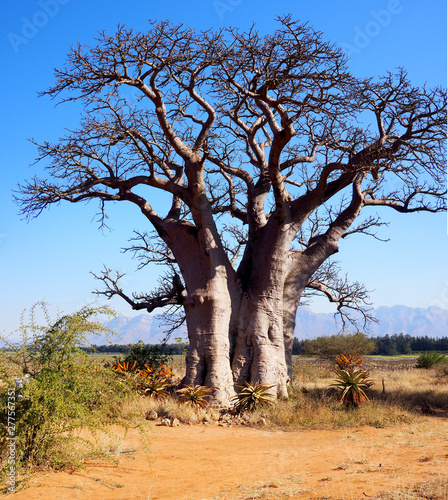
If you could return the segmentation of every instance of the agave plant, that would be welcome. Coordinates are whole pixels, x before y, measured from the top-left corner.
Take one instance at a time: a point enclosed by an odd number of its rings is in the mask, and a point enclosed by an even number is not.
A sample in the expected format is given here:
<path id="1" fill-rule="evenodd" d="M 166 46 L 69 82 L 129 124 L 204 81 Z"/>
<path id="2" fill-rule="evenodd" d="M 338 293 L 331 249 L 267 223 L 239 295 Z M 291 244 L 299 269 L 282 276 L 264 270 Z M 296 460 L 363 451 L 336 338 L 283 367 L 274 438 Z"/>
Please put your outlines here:
<path id="1" fill-rule="evenodd" d="M 358 367 L 350 369 L 335 369 L 338 380 L 329 386 L 337 388 L 340 392 L 339 399 L 345 406 L 357 407 L 370 401 L 365 391 L 367 390 L 373 385 L 373 381 L 369 379 L 369 370 L 362 370 Z"/>
<path id="2" fill-rule="evenodd" d="M 268 391 L 276 385 L 270 385 L 255 383 L 251 383 L 245 382 L 245 386 L 235 386 L 235 388 L 240 390 L 232 399 L 234 402 L 234 408 L 238 413 L 246 410 L 253 411 L 261 407 L 266 407 L 273 406 L 275 402 L 274 396 Z"/>
<path id="3" fill-rule="evenodd" d="M 197 408 L 202 407 L 206 407 L 210 405 L 207 399 L 210 395 L 212 389 L 199 385 L 188 385 L 183 388 L 176 391 L 180 396 L 180 399 L 184 402 L 193 406 Z"/>

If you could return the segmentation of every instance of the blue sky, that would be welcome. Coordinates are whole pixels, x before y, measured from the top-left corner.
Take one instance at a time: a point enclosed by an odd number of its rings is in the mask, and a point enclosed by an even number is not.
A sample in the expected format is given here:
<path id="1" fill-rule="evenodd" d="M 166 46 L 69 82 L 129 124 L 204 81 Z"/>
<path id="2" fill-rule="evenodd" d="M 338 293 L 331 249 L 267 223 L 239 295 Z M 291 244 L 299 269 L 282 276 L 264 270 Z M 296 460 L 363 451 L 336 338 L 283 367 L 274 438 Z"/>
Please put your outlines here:
<path id="1" fill-rule="evenodd" d="M 92 290 L 98 285 L 88 271 L 98 271 L 106 264 L 128 274 L 127 284 L 128 290 L 150 290 L 158 268 L 135 273 L 136 263 L 119 252 L 134 228 L 143 228 L 138 212 L 131 207 L 112 208 L 109 221 L 112 231 L 100 232 L 95 221 L 96 205 L 54 207 L 29 223 L 20 220 L 17 207 L 12 200 L 12 190 L 21 182 L 37 173 L 41 167 L 30 167 L 37 152 L 28 139 L 55 141 L 67 128 L 77 127 L 80 109 L 73 105 L 55 106 L 49 98 L 37 98 L 37 93 L 53 83 L 53 68 L 62 66 L 69 46 L 77 42 L 92 44 L 97 30 L 107 29 L 113 32 L 117 24 L 123 23 L 138 30 L 146 30 L 148 19 L 169 19 L 175 23 L 181 22 L 199 29 L 232 25 L 247 29 L 254 21 L 262 33 L 275 29 L 274 18 L 280 14 L 291 13 L 294 18 L 308 22 L 328 39 L 342 46 L 351 57 L 350 68 L 357 76 L 377 76 L 401 66 L 406 68 L 413 83 L 446 86 L 446 2 L 442 0 L 419 2 L 412 0 L 371 1 L 367 0 L 288 0 L 280 2 L 241 0 L 174 1 L 116 0 L 23 0 L 19 2 L 4 2 L 0 28 L 0 46 L 3 76 L 0 80 L 2 103 L 0 218 L 0 332 L 9 332 L 18 327 L 21 310 L 44 298 L 54 310 L 69 313 L 95 300 Z M 398 215 L 386 210 L 382 214 L 391 224 L 380 233 L 391 240 L 386 244 L 358 235 L 343 242 L 338 259 L 351 278 L 365 283 L 376 306 L 402 304 L 417 307 L 436 305 L 448 308 L 447 221 L 445 214 Z M 110 304 L 122 313 L 132 315 L 131 311 L 117 299 Z M 322 300 L 313 306 L 316 311 L 332 310 Z"/>

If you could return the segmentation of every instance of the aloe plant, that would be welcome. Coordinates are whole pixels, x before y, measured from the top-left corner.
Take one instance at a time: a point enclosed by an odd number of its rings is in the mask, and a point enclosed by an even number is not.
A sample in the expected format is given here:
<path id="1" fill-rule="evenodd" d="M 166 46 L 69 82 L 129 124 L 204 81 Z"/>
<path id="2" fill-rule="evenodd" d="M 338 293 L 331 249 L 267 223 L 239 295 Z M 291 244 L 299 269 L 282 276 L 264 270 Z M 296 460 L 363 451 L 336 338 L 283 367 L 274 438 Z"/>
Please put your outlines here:
<path id="1" fill-rule="evenodd" d="M 145 381 L 145 387 L 144 392 L 150 396 L 150 397 L 155 398 L 160 400 L 166 398 L 169 394 L 166 389 L 168 382 L 162 380 L 156 379 L 149 379 Z"/>
<path id="2" fill-rule="evenodd" d="M 191 405 L 197 408 L 209 406 L 207 399 L 210 395 L 212 389 L 199 385 L 188 385 L 183 388 L 176 391 L 179 395 L 181 400 L 186 403 Z"/>
<path id="3" fill-rule="evenodd" d="M 338 379 L 335 383 L 330 385 L 330 387 L 335 387 L 340 391 L 339 400 L 346 406 L 357 407 L 370 401 L 366 393 L 373 384 L 373 381 L 369 379 L 369 370 L 362 370 L 358 367 L 350 369 L 336 369 L 335 372 L 338 378 Z"/>
<path id="4" fill-rule="evenodd" d="M 339 354 L 336 358 L 336 362 L 339 368 L 339 369 L 351 371 L 357 368 L 360 369 L 363 363 L 363 358 L 358 358 L 358 351 L 353 354 L 349 355 L 344 353 Z"/>
<path id="5" fill-rule="evenodd" d="M 266 407 L 273 406 L 275 402 L 274 396 L 268 391 L 276 385 L 268 385 L 256 383 L 250 383 L 246 382 L 244 386 L 235 386 L 236 388 L 241 390 L 231 399 L 235 402 L 234 407 L 236 411 L 241 412 L 246 410 L 253 411 L 261 407 Z"/>

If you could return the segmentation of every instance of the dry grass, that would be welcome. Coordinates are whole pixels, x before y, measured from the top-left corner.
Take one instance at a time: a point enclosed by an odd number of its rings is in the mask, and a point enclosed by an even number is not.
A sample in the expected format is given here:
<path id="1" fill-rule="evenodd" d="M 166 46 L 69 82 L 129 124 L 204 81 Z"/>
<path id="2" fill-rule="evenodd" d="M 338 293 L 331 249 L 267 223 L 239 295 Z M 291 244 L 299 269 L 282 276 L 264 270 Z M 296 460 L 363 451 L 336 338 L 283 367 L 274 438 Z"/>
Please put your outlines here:
<path id="1" fill-rule="evenodd" d="M 375 381 L 370 394 L 371 403 L 354 411 L 347 411 L 337 404 L 333 393 L 327 389 L 335 377 L 332 370 L 311 365 L 297 364 L 294 369 L 294 377 L 291 400 L 286 403 L 286 408 L 279 404 L 275 410 L 276 415 L 274 419 L 277 425 L 289 427 L 301 426 L 317 428 L 327 427 L 332 428 L 366 425 L 381 427 L 414 421 L 424 412 L 448 411 L 448 371 L 444 365 L 428 370 L 419 369 L 392 371 L 380 368 L 371 371 L 371 378 Z M 289 406 L 294 408 L 296 415 L 290 415 Z"/>
<path id="2" fill-rule="evenodd" d="M 386 398 L 393 400 L 400 401 L 408 407 L 427 406 L 448 410 L 448 374 L 443 375 L 443 367 L 427 370 L 421 369 L 399 372 L 380 372 L 373 373 L 373 377 L 376 383 L 376 387 L 381 388 L 383 379 L 386 392 Z M 377 393 L 381 392 L 377 389 Z"/>
<path id="3" fill-rule="evenodd" d="M 196 408 L 188 404 L 183 403 L 175 396 L 159 400 L 154 398 L 144 397 L 135 402 L 129 403 L 130 407 L 124 409 L 128 411 L 132 410 L 145 417 L 152 409 L 156 412 L 159 417 L 173 419 L 177 418 L 181 423 L 194 425 L 202 422 L 205 420 L 212 420 L 216 412 L 214 410 L 206 408 Z"/>
<path id="4" fill-rule="evenodd" d="M 448 500 L 448 478 L 440 478 L 438 480 L 416 484 L 411 487 L 404 488 L 391 491 L 382 494 L 378 497 L 371 499 L 374 500 Z"/>
<path id="5" fill-rule="evenodd" d="M 106 432 L 99 431 L 93 434 L 87 430 L 75 432 L 73 436 L 69 435 L 65 436 L 59 441 L 58 445 L 51 448 L 48 452 L 48 459 L 56 469 L 59 464 L 73 464 L 70 469 L 83 468 L 85 461 L 99 460 L 104 461 L 104 460 L 116 463 L 124 438 L 124 434 L 120 429 L 116 431 Z"/>
<path id="6" fill-rule="evenodd" d="M 221 493 L 203 500 L 227 500 L 230 498 L 233 500 L 271 500 L 280 499 L 297 498 L 297 495 L 302 495 L 307 493 L 311 490 L 302 486 L 303 482 L 299 474 L 293 474 L 282 478 L 272 478 L 268 481 L 258 483 L 250 485 L 239 485 L 236 492 L 233 492 L 229 498 L 229 493 Z"/>
<path id="7" fill-rule="evenodd" d="M 374 401 L 355 410 L 345 408 L 333 397 L 321 394 L 311 396 L 307 395 L 294 396 L 286 401 L 280 401 L 275 408 L 254 414 L 254 419 L 260 416 L 264 416 L 273 427 L 290 431 L 306 428 L 315 429 L 329 429 L 348 428 L 364 426 L 370 426 L 381 428 L 404 423 L 413 423 L 417 417 L 399 405 L 390 402 Z"/>
<path id="8" fill-rule="evenodd" d="M 248 486 L 239 486 L 238 491 L 231 496 L 232 500 L 271 500 L 293 498 L 297 498 L 299 494 L 301 499 L 304 495 L 309 492 L 311 497 L 311 493 L 309 489 L 300 486 L 302 481 L 289 477 L 280 480 L 273 480 Z M 448 479 L 441 479 L 417 484 L 403 488 L 396 489 L 383 493 L 376 497 L 368 497 L 372 500 L 448 500 Z M 218 494 L 203 500 L 224 500 L 230 498 L 227 493 Z M 355 498 L 350 496 L 343 499 L 348 500 L 365 500 L 367 497 Z M 319 497 L 323 500 L 344 500 L 336 497 Z M 322 481 L 331 480 L 330 476 L 329 478 L 323 478 Z"/>
<path id="9" fill-rule="evenodd" d="M 303 429 L 332 429 L 371 426 L 378 428 L 384 428 L 396 425 L 418 422 L 425 412 L 448 411 L 448 375 L 439 369 L 393 371 L 377 369 L 371 371 L 371 377 L 375 383 L 370 394 L 370 403 L 355 409 L 348 409 L 339 402 L 334 391 L 327 388 L 334 382 L 335 376 L 331 369 L 308 364 L 296 364 L 294 368 L 294 377 L 289 400 L 279 400 L 274 408 L 261 409 L 247 415 L 245 424 L 256 426 L 262 425 L 270 428 L 291 431 Z M 196 409 L 182 403 L 174 396 L 163 400 L 144 398 L 133 404 L 133 410 L 144 416 L 151 410 L 155 410 L 160 417 L 175 418 L 185 424 L 197 424 L 207 420 L 214 422 L 217 412 L 209 409 Z M 176 381 L 180 381 L 182 373 L 176 369 Z M 383 394 L 383 381 L 385 390 Z"/>

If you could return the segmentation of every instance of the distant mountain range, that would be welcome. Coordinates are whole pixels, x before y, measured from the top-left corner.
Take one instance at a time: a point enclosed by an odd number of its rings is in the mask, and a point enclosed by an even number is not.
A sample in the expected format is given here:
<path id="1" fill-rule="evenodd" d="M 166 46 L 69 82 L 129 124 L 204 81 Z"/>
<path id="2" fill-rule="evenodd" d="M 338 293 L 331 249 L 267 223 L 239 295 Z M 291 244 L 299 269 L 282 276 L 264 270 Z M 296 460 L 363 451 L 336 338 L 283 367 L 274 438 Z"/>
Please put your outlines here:
<path id="1" fill-rule="evenodd" d="M 370 324 L 368 333 L 374 336 L 383 336 L 387 334 L 391 335 L 401 333 L 408 334 L 412 336 L 427 336 L 435 338 L 448 336 L 448 310 L 437 307 L 421 308 L 415 308 L 399 305 L 391 307 L 381 306 L 373 311 L 373 315 L 378 319 L 378 323 Z M 313 338 L 320 336 L 336 334 L 341 330 L 340 320 L 334 317 L 334 314 L 315 313 L 307 306 L 299 308 L 296 318 L 295 336 L 300 339 Z M 348 329 L 353 330 L 349 325 Z"/>
<path id="2" fill-rule="evenodd" d="M 422 308 L 415 308 L 398 305 L 391 307 L 382 306 L 373 311 L 380 323 L 372 324 L 368 333 L 374 336 L 394 335 L 401 332 L 413 336 L 427 336 L 435 338 L 448 336 L 448 310 L 436 307 Z M 165 337 L 163 321 L 160 317 L 142 314 L 129 319 L 121 318 L 108 324 L 113 331 L 118 331 L 117 335 L 110 340 L 114 343 L 134 343 L 141 339 L 146 343 L 158 343 Z M 335 319 L 333 313 L 314 313 L 310 307 L 304 306 L 297 311 L 295 336 L 301 339 L 309 339 L 321 336 L 336 334 L 341 330 L 340 320 Z M 186 337 L 186 327 L 184 326 L 171 335 L 170 342 L 174 342 L 175 337 Z"/>

